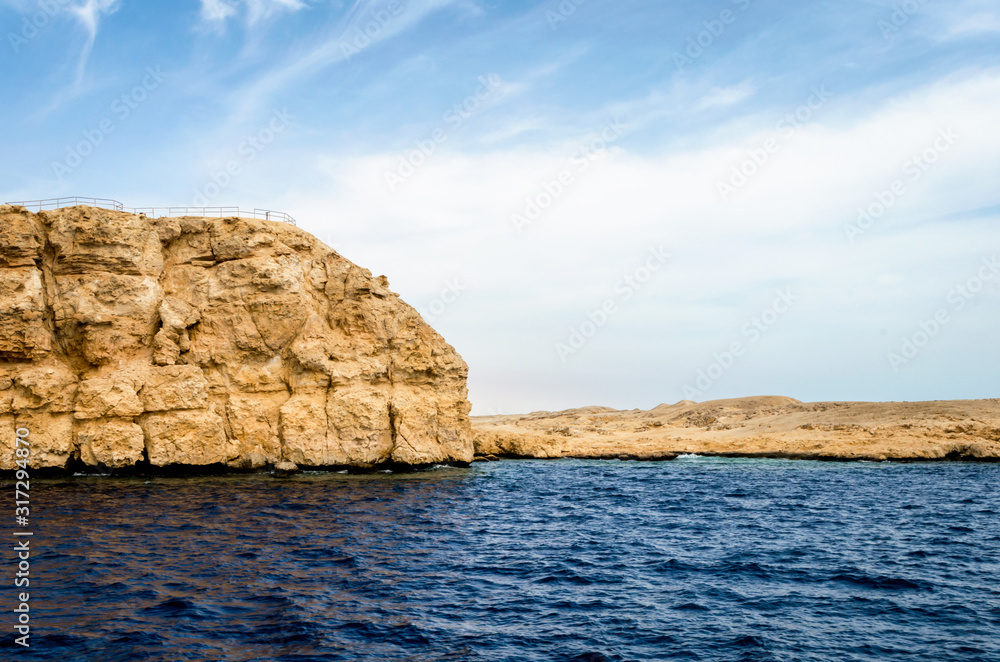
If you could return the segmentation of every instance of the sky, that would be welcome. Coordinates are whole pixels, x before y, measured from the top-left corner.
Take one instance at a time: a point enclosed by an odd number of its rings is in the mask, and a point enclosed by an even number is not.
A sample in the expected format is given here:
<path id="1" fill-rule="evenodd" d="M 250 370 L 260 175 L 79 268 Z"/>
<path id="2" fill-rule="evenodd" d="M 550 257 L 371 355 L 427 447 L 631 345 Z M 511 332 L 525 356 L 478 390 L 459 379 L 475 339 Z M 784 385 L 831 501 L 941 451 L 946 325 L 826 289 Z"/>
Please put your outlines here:
<path id="1" fill-rule="evenodd" d="M 848 0 L 799 3 L 774 0 L 547 0 L 409 0 L 336 2 L 328 0 L 0 0 L 4 42 L 0 47 L 0 202 L 71 196 L 111 197 L 129 206 L 235 206 L 283 211 L 338 252 L 388 281 L 467 360 L 473 414 L 519 413 L 593 405 L 645 409 L 664 403 L 769 394 L 804 400 L 922 400 L 1000 397 L 1000 13 L 996 0 Z"/>

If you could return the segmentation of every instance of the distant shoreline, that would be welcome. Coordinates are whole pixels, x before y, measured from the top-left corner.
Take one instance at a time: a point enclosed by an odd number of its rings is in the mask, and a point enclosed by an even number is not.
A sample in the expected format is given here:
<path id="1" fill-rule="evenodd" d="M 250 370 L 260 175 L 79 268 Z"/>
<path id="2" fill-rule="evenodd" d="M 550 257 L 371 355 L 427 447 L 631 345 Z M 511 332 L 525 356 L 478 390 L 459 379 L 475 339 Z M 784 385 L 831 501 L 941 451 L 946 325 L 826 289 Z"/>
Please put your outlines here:
<path id="1" fill-rule="evenodd" d="M 1000 462 L 1000 399 L 885 403 L 851 402 L 804 403 L 788 397 L 762 396 L 696 403 L 687 400 L 672 405 L 664 404 L 648 411 L 587 407 L 556 412 L 536 412 L 532 414 L 472 417 L 477 461 L 495 458 L 562 458 L 666 461 L 687 453 L 708 456 L 833 461 L 955 461 Z"/>

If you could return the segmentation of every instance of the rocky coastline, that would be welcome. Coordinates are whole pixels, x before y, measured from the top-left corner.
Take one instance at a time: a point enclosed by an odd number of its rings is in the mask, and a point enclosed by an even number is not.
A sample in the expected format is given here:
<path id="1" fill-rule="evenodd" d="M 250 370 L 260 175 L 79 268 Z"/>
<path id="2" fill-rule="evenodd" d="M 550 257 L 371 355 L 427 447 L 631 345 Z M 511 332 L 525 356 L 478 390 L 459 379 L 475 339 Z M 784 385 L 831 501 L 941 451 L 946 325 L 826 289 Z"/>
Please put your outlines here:
<path id="1" fill-rule="evenodd" d="M 33 213 L 22 207 L 3 205 L 0 214 L 0 471 L 15 470 L 15 430 L 29 431 L 32 469 L 54 472 L 200 472 L 269 470 L 275 467 L 372 469 L 383 466 L 421 467 L 437 463 L 468 464 L 473 456 L 466 383 L 468 368 L 456 351 L 389 288 L 386 277 L 375 277 L 291 224 L 246 218 L 161 218 L 84 206 Z"/>
<path id="2" fill-rule="evenodd" d="M 507 458 L 669 461 L 683 454 L 848 461 L 1000 461 L 1000 400 L 883 403 L 839 402 L 806 403 L 778 396 L 664 404 L 647 411 L 588 407 L 557 412 L 469 418 L 466 362 L 414 310 L 389 289 L 385 276 L 374 277 L 293 225 L 267 220 L 240 218 L 161 218 L 84 206 L 33 213 L 22 207 L 0 207 L 0 473 L 15 470 L 16 431 L 30 433 L 32 468 L 45 474 L 193 474 L 264 471 L 286 476 L 303 469 L 354 471 L 410 470 Z"/>
<path id="3" fill-rule="evenodd" d="M 1000 462 L 1000 399 L 984 400 L 886 403 L 844 402 L 803 403 L 788 397 L 765 396 L 694 403 L 690 401 L 661 405 L 651 410 L 616 410 L 605 407 L 587 407 L 557 412 L 537 412 L 526 415 L 472 417 L 476 460 L 577 458 L 664 461 L 686 454 L 725 457 L 798 459 L 832 461 L 959 461 Z"/>

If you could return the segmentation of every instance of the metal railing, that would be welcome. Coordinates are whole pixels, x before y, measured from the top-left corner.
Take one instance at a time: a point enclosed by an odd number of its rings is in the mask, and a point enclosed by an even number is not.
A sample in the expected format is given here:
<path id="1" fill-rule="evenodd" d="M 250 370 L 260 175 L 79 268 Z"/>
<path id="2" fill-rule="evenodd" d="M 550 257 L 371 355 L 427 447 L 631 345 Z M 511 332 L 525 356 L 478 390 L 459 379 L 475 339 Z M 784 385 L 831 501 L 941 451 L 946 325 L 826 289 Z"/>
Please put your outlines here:
<path id="1" fill-rule="evenodd" d="M 143 208 L 128 208 L 124 211 L 136 214 L 140 214 L 150 217 L 175 216 L 232 217 L 255 218 L 280 221 L 296 225 L 295 219 L 286 213 L 278 211 L 260 209 L 244 210 L 237 207 L 145 207 Z"/>
<path id="2" fill-rule="evenodd" d="M 75 196 L 42 200 L 9 202 L 4 204 L 22 206 L 30 210 L 48 210 L 83 205 L 142 215 L 154 218 L 169 216 L 236 217 L 255 218 L 278 221 L 296 225 L 295 219 L 285 212 L 261 209 L 243 210 L 238 207 L 126 207 L 120 202 L 112 199 L 92 198 Z"/>
<path id="3" fill-rule="evenodd" d="M 80 205 L 84 205 L 109 209 L 120 211 L 124 211 L 124 207 L 122 203 L 118 201 L 110 199 L 82 197 L 74 196 L 41 200 L 12 202 L 8 202 L 4 204 L 22 206 L 29 209 L 36 209 L 39 211 L 49 209 L 55 209 Z"/>

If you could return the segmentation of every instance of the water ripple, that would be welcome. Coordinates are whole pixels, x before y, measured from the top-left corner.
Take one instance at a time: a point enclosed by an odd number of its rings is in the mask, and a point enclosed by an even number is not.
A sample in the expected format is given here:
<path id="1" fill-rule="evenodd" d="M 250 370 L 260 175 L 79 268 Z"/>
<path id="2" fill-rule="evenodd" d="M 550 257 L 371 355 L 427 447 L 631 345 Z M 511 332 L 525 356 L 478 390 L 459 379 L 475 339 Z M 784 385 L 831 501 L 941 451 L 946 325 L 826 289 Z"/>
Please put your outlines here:
<path id="1" fill-rule="evenodd" d="M 1000 466 L 963 464 L 847 464 L 688 457 L 673 463 L 526 461 L 482 464 L 472 469 L 369 476 L 311 474 L 285 480 L 262 476 L 138 480 L 77 478 L 33 484 L 36 556 L 32 568 L 32 648 L 15 650 L 9 635 L 0 644 L 0 657 L 21 660 L 221 661 L 584 662 L 655 660 L 848 662 L 874 660 L 918 662 L 1000 660 L 1000 544 Z"/>

